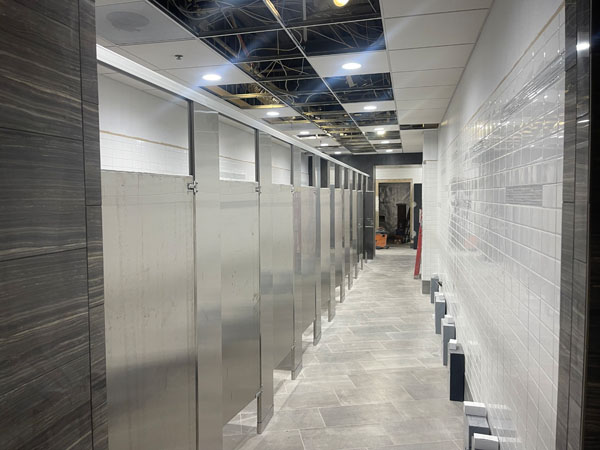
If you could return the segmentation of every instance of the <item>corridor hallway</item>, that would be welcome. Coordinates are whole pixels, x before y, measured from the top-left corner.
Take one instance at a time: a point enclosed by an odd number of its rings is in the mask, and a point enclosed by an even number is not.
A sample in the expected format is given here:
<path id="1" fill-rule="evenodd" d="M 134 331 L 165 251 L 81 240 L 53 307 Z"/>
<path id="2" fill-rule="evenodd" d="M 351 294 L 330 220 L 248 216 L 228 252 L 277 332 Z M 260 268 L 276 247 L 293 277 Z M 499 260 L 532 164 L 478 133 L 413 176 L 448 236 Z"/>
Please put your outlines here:
<path id="1" fill-rule="evenodd" d="M 434 333 L 432 315 L 433 309 L 428 297 L 420 292 L 421 282 L 413 278 L 415 251 L 406 247 L 378 251 L 376 260 L 367 263 L 343 304 L 338 304 L 336 317 L 332 323 L 323 322 L 323 336 L 318 346 L 313 346 L 309 334 L 305 336 L 304 367 L 297 380 L 291 381 L 288 372 L 276 371 L 275 414 L 263 435 L 255 435 L 255 407 L 249 407 L 225 427 L 225 449 L 249 450 L 449 450 L 462 448 L 462 403 L 448 401 L 448 373 L 441 363 L 440 338 Z"/>

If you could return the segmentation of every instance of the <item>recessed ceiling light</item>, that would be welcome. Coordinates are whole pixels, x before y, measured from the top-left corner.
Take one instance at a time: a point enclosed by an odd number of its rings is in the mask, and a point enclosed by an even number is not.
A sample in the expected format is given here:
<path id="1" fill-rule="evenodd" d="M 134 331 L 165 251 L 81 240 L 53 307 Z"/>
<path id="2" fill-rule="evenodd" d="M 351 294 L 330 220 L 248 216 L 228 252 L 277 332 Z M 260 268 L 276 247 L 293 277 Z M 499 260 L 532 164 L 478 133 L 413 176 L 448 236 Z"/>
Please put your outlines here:
<path id="1" fill-rule="evenodd" d="M 308 135 L 311 133 L 308 131 L 302 131 L 298 134 L 301 135 Z"/>
<path id="2" fill-rule="evenodd" d="M 202 78 L 206 81 L 218 81 L 222 79 L 221 75 L 210 73 L 202 76 Z"/>
<path id="3" fill-rule="evenodd" d="M 380 143 L 382 144 L 388 144 L 391 142 L 389 140 L 385 140 Z"/>
<path id="4" fill-rule="evenodd" d="M 390 153 L 394 151 L 391 149 L 386 150 L 387 153 Z"/>
<path id="5" fill-rule="evenodd" d="M 333 0 L 334 5 L 338 7 L 342 7 L 346 6 L 346 4 L 350 1 L 348 0 Z"/>
<path id="6" fill-rule="evenodd" d="M 373 111 L 377 109 L 377 106 L 375 105 L 367 105 L 366 107 L 365 105 L 363 109 L 367 111 Z"/>
<path id="7" fill-rule="evenodd" d="M 576 45 L 576 49 L 577 51 L 581 51 L 586 50 L 590 48 L 590 43 L 588 42 L 581 42 Z"/>
<path id="8" fill-rule="evenodd" d="M 330 145 L 327 143 L 323 143 L 322 145 L 321 143 L 321 147 L 327 147 Z"/>
<path id="9" fill-rule="evenodd" d="M 342 65 L 342 69 L 347 70 L 356 70 L 361 68 L 363 66 L 359 63 L 355 62 L 349 62 Z"/>
<path id="10" fill-rule="evenodd" d="M 268 111 L 266 115 L 268 116 L 275 117 L 280 115 L 280 113 L 275 111 Z"/>
<path id="11" fill-rule="evenodd" d="M 384 134 L 386 133 L 385 130 L 380 130 L 379 132 L 378 130 L 376 134 L 380 136 L 386 135 Z"/>
<path id="12" fill-rule="evenodd" d="M 342 153 L 341 151 L 338 151 L 334 152 L 334 154 L 338 155 Z"/>
<path id="13" fill-rule="evenodd" d="M 377 127 L 379 128 L 375 128 L 374 131 L 378 132 L 379 131 L 384 131 L 384 128 L 382 127 Z"/>

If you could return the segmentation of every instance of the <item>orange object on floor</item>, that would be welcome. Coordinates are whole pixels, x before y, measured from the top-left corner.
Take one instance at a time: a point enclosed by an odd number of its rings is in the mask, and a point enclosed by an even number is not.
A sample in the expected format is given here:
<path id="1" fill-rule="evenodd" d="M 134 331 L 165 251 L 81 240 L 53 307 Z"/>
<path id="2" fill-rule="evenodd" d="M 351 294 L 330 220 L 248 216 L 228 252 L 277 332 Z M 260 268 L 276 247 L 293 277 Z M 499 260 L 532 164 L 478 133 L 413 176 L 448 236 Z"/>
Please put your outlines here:
<path id="1" fill-rule="evenodd" d="M 378 249 L 382 249 L 386 247 L 387 245 L 387 234 L 381 234 L 377 233 L 376 236 L 376 248 Z"/>
<path id="2" fill-rule="evenodd" d="M 420 225 L 419 230 L 418 236 L 417 251 L 416 259 L 415 263 L 414 276 L 415 279 L 419 277 L 420 275 L 421 258 L 422 246 L 422 225 Z"/>

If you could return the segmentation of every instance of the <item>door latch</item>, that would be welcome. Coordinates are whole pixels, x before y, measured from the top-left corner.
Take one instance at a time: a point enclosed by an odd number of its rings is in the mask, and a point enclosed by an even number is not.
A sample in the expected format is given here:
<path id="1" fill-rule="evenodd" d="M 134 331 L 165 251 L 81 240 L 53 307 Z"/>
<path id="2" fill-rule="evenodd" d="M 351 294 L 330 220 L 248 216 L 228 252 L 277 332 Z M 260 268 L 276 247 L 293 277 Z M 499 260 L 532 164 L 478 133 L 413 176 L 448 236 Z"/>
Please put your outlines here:
<path id="1" fill-rule="evenodd" d="M 187 184 L 187 190 L 192 192 L 194 195 L 198 193 L 198 183 L 197 181 L 193 181 L 193 182 Z"/>

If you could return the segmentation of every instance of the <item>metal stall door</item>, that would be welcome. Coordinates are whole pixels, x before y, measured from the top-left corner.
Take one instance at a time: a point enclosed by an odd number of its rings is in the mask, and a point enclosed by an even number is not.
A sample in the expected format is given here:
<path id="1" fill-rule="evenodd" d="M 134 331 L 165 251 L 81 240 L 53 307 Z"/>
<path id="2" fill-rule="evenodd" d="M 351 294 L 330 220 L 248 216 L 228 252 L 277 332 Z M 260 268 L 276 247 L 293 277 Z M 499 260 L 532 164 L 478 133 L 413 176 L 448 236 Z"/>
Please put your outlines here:
<path id="1" fill-rule="evenodd" d="M 335 264 L 336 271 L 335 278 L 335 282 L 336 286 L 342 287 L 344 283 L 344 258 L 343 235 L 343 194 L 342 189 L 336 188 L 335 192 Z"/>
<path id="2" fill-rule="evenodd" d="M 111 449 L 144 450 L 184 449 L 189 450 L 196 448 L 195 340 L 194 325 L 194 271 L 193 196 L 186 188 L 193 177 L 102 171 L 102 182 L 106 332 L 106 354 L 109 440 Z"/>
<path id="3" fill-rule="evenodd" d="M 293 345 L 293 328 L 294 324 L 293 299 L 293 269 L 294 247 L 293 224 L 293 196 L 292 187 L 288 185 L 273 185 L 273 197 L 272 210 L 273 224 L 272 228 L 273 244 L 272 248 L 273 256 L 273 314 L 274 318 L 273 329 L 274 334 L 273 353 L 274 367 L 278 367 L 290 352 Z"/>
<path id="4" fill-rule="evenodd" d="M 357 231 L 358 244 L 357 242 L 358 259 L 361 269 L 363 268 L 364 256 L 364 200 L 363 191 L 360 189 L 357 193 Z"/>
<path id="5" fill-rule="evenodd" d="M 225 424 L 254 399 L 260 388 L 259 306 L 259 219 L 257 183 L 248 182 L 220 181 L 221 265 L 222 300 L 222 344 L 223 366 L 223 424 Z"/>
<path id="6" fill-rule="evenodd" d="M 352 235 L 351 244 L 351 263 L 353 271 L 352 270 L 351 276 L 358 277 L 358 191 L 353 191 L 351 200 L 352 204 L 351 211 L 351 237 Z"/>
<path id="7" fill-rule="evenodd" d="M 321 223 L 320 222 L 321 232 L 321 246 L 320 257 L 321 259 L 320 270 L 321 306 L 322 310 L 329 310 L 329 304 L 331 296 L 331 261 L 330 250 L 331 246 L 330 235 L 330 200 L 331 192 L 330 188 L 319 188 L 320 199 Z"/>
<path id="8" fill-rule="evenodd" d="M 302 320 L 303 330 L 305 330 L 315 321 L 316 313 L 317 268 L 320 268 L 320 264 L 316 257 L 317 251 L 316 229 L 317 225 L 316 203 L 317 188 L 303 186 L 301 190 L 301 257 L 302 279 Z"/>
<path id="9" fill-rule="evenodd" d="M 351 281 L 352 277 L 351 272 L 351 232 L 350 234 L 351 226 L 351 217 L 350 212 L 351 200 L 351 193 L 350 189 L 344 189 L 343 194 L 343 216 L 344 238 L 343 242 L 344 250 L 344 274 L 348 279 L 348 287 L 351 288 Z"/>

